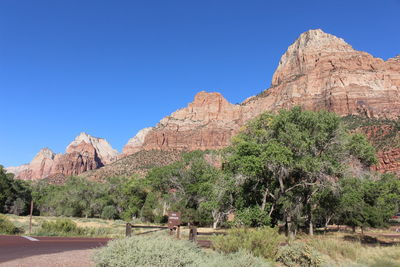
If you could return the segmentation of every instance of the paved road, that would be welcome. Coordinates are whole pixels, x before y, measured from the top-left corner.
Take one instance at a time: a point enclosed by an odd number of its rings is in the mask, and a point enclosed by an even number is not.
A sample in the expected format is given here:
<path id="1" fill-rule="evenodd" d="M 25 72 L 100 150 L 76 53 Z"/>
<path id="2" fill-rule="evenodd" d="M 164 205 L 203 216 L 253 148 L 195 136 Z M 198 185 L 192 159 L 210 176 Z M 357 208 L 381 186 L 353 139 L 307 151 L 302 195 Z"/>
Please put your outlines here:
<path id="1" fill-rule="evenodd" d="M 90 249 L 103 246 L 111 239 L 101 238 L 80 238 L 58 237 L 41 237 L 25 238 L 21 236 L 10 236 L 0 235 L 0 264 L 12 260 L 36 255 L 57 253 L 74 250 Z"/>

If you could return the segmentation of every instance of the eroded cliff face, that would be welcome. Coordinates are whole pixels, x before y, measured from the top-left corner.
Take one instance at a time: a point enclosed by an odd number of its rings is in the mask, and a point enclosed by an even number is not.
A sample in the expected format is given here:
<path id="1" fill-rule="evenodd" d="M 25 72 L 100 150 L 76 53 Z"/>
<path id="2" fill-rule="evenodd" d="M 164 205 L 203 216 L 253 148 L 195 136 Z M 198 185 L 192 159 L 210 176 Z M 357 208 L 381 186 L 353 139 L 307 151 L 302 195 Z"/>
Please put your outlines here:
<path id="1" fill-rule="evenodd" d="M 147 155 L 153 150 L 174 151 L 182 151 L 220 149 L 230 145 L 231 138 L 251 119 L 266 111 L 276 112 L 282 109 L 287 109 L 297 105 L 309 110 L 327 110 L 343 116 L 352 115 L 383 119 L 397 119 L 400 114 L 400 55 L 385 61 L 366 53 L 355 50 L 342 39 L 326 33 L 321 30 L 310 30 L 300 35 L 282 56 L 277 69 L 273 75 L 271 87 L 260 94 L 249 98 L 239 105 L 230 104 L 220 93 L 199 92 L 188 106 L 179 110 L 164 118 L 156 126 L 143 129 L 127 143 L 120 158 L 140 152 Z M 30 164 L 7 169 L 23 179 L 35 179 L 53 176 L 74 175 L 100 167 L 116 160 L 117 154 L 105 140 L 81 134 L 68 146 L 65 154 L 55 154 L 49 150 L 40 151 Z M 383 172 L 388 170 L 400 173 L 400 160 L 397 147 L 386 147 L 379 150 L 378 154 L 380 162 L 374 169 Z M 137 166 L 140 157 L 133 157 Z M 120 164 L 122 169 L 127 164 Z"/>
<path id="2" fill-rule="evenodd" d="M 85 133 L 81 133 L 72 143 L 68 145 L 65 154 L 55 154 L 54 152 L 47 148 L 40 150 L 30 163 L 19 167 L 15 167 L 5 168 L 9 172 L 14 173 L 17 179 L 32 180 L 47 178 L 57 177 L 58 180 L 61 177 L 76 175 L 86 171 L 96 169 L 114 161 L 117 156 L 117 151 L 113 149 L 105 139 L 97 138 L 91 136 Z"/>
<path id="3" fill-rule="evenodd" d="M 317 110 L 324 109 L 342 115 L 359 115 L 380 118 L 397 118 L 400 113 L 400 63 L 397 57 L 386 61 L 376 58 L 365 52 L 356 51 L 342 39 L 326 33 L 320 30 L 311 30 L 304 33 L 292 44 L 281 58 L 277 69 L 273 76 L 271 88 L 259 96 L 248 99 L 244 104 L 255 110 L 278 110 L 284 108 L 288 108 L 299 105 L 309 110 Z"/>
<path id="4" fill-rule="evenodd" d="M 377 155 L 378 159 L 378 164 L 374 166 L 371 167 L 371 170 L 381 172 L 381 173 L 390 172 L 394 173 L 400 176 L 400 148 L 392 148 L 394 149 L 390 149 L 383 151 L 378 151 Z"/>
<path id="5" fill-rule="evenodd" d="M 219 93 L 215 93 L 199 92 L 195 97 L 193 102 L 186 107 L 175 112 L 161 120 L 155 128 L 147 128 L 141 131 L 133 138 L 128 143 L 123 150 L 123 154 L 128 155 L 141 150 L 151 150 L 155 149 L 168 150 L 196 150 L 217 149 L 229 146 L 231 137 L 239 130 L 240 126 L 244 123 L 243 118 L 242 107 L 238 105 L 234 105 L 230 103 Z"/>
<path id="6" fill-rule="evenodd" d="M 137 134 L 140 141 L 133 145 L 130 141 L 123 150 L 124 154 L 130 154 L 145 149 L 184 149 L 188 150 L 201 149 L 217 149 L 229 145 L 230 139 L 238 130 L 247 121 L 266 111 L 274 111 L 299 105 L 309 110 L 328 110 L 343 116 L 350 115 L 356 115 L 379 118 L 397 118 L 400 113 L 400 56 L 384 61 L 364 52 L 356 51 L 342 39 L 326 33 L 321 30 L 311 30 L 302 34 L 288 49 L 281 59 L 277 69 L 273 76 L 271 87 L 259 95 L 247 99 L 240 105 L 232 105 L 218 93 L 211 93 L 201 92 L 196 95 L 194 101 L 184 108 L 161 120 L 155 128 L 147 128 Z"/>
<path id="7" fill-rule="evenodd" d="M 308 110 L 327 110 L 343 116 L 350 115 L 357 115 L 372 118 L 383 118 L 396 119 L 400 114 L 400 58 L 396 57 L 386 61 L 376 58 L 365 52 L 356 51 L 342 39 L 326 33 L 321 30 L 311 30 L 302 34 L 288 49 L 281 59 L 277 69 L 273 76 L 271 87 L 259 95 L 246 99 L 241 105 L 234 105 L 228 102 L 221 94 L 201 92 L 196 95 L 194 101 L 186 107 L 175 112 L 160 121 L 158 125 L 140 132 L 123 149 L 124 156 L 143 150 L 159 149 L 164 150 L 194 150 L 219 149 L 228 146 L 232 138 L 247 121 L 266 111 L 276 112 L 281 109 L 287 109 L 298 105 Z M 380 151 L 380 159 L 387 156 L 384 151 Z M 397 166 L 396 164 L 391 163 L 390 166 Z M 380 170 L 385 167 L 376 167 Z"/>

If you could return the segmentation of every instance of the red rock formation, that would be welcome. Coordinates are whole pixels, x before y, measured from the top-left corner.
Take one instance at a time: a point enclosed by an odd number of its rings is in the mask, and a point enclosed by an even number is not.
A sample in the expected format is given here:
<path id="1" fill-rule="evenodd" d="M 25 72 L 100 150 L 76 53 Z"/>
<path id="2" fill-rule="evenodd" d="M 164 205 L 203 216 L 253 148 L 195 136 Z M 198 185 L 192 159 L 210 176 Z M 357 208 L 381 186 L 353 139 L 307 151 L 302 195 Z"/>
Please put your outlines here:
<path id="1" fill-rule="evenodd" d="M 371 167 L 371 170 L 378 171 L 383 173 L 388 172 L 392 172 L 398 174 L 396 175 L 400 175 L 400 148 L 396 148 L 391 150 L 383 151 L 379 151 L 377 154 L 378 159 L 379 163 L 375 166 Z"/>
<path id="2" fill-rule="evenodd" d="M 147 128 L 132 139 L 123 149 L 124 156 L 142 150 L 160 149 L 165 150 L 193 150 L 220 149 L 230 144 L 231 137 L 249 120 L 266 111 L 274 111 L 299 105 L 309 110 L 328 110 L 344 116 L 352 114 L 378 118 L 397 118 L 400 114 L 400 58 L 398 57 L 384 61 L 369 54 L 355 50 L 343 40 L 320 30 L 311 30 L 302 34 L 288 49 L 281 59 L 278 67 L 273 77 L 271 87 L 259 95 L 247 99 L 240 105 L 234 105 L 225 100 L 219 93 L 211 93 L 201 92 L 196 95 L 194 101 L 185 108 L 179 110 L 164 119 L 154 128 Z"/>
<path id="3" fill-rule="evenodd" d="M 18 179 L 32 180 L 46 178 L 57 177 L 66 176 L 77 175 L 86 171 L 96 169 L 116 159 L 117 155 L 117 151 L 113 150 L 106 140 L 93 137 L 82 132 L 67 148 L 65 154 L 56 154 L 48 148 L 41 149 L 29 165 L 22 165 L 26 167 L 19 171 L 14 171 L 20 169 L 11 168 L 7 168 L 7 171 L 14 173 Z"/>
<path id="4" fill-rule="evenodd" d="M 352 114 L 376 118 L 397 118 L 400 114 L 400 56 L 385 61 L 364 52 L 356 51 L 342 39 L 318 30 L 311 30 L 304 33 L 292 44 L 281 58 L 277 69 L 273 76 L 271 87 L 260 94 L 249 98 L 239 105 L 230 104 L 221 94 L 201 92 L 196 95 L 194 101 L 185 108 L 179 110 L 164 118 L 154 127 L 143 129 L 127 143 L 123 150 L 124 156 L 145 150 L 194 150 L 219 149 L 228 146 L 232 138 L 247 121 L 266 111 L 276 111 L 299 105 L 309 110 L 328 110 L 344 116 Z M 48 151 L 41 151 L 29 165 L 11 169 L 23 178 L 41 178 L 56 174 L 70 175 L 97 168 L 116 159 L 116 153 L 103 139 L 95 139 L 83 134 L 68 147 L 66 155 L 56 155 Z M 380 164 L 375 168 L 380 171 L 397 169 L 399 160 L 395 151 L 381 151 L 380 156 Z"/>
<path id="5" fill-rule="evenodd" d="M 309 110 L 318 110 L 323 109 L 334 112 L 340 115 L 361 115 L 370 117 L 389 118 L 396 118 L 400 113 L 400 61 L 396 58 L 385 61 L 374 57 L 367 53 L 355 50 L 342 39 L 326 33 L 320 30 L 311 30 L 302 34 L 288 49 L 281 59 L 278 67 L 273 76 L 271 88 L 265 91 L 261 96 L 251 98 L 243 103 L 256 111 L 275 110 L 299 105 Z"/>
<path id="6" fill-rule="evenodd" d="M 244 123 L 242 119 L 242 108 L 238 105 L 234 105 L 230 103 L 219 93 L 213 93 L 199 92 L 195 97 L 193 102 L 188 105 L 188 107 L 179 110 L 161 120 L 157 126 L 153 128 L 147 128 L 143 131 L 139 132 L 135 137 L 130 140 L 123 150 L 124 155 L 128 155 L 141 150 L 150 150 L 154 149 L 171 150 L 194 150 L 199 149 L 203 150 L 210 149 L 217 149 L 225 147 L 229 145 L 231 137 L 237 132 L 240 127 Z"/>

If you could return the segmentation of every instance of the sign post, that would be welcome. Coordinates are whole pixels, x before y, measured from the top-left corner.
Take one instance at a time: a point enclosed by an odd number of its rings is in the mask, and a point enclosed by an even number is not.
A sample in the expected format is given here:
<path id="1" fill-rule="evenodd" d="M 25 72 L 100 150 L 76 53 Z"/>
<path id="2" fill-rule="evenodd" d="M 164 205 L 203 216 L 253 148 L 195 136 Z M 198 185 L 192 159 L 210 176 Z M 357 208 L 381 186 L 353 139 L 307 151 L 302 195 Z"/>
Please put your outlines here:
<path id="1" fill-rule="evenodd" d="M 31 234 L 32 226 L 32 222 L 33 206 L 33 200 L 31 200 L 30 207 L 30 214 L 29 229 L 29 234 Z"/>
<path id="2" fill-rule="evenodd" d="M 170 229 L 170 233 L 171 235 L 173 230 L 177 230 L 177 237 L 179 240 L 180 236 L 180 231 L 181 217 L 181 213 L 179 212 L 169 212 L 168 215 L 168 228 Z"/>

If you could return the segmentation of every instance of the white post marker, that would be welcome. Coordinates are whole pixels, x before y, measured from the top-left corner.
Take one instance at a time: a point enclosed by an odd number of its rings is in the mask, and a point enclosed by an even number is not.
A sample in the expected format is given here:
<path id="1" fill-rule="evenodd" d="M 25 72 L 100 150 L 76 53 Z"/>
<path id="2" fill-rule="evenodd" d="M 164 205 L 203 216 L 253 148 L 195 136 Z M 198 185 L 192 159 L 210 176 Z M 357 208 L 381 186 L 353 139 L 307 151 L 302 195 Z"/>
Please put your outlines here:
<path id="1" fill-rule="evenodd" d="M 31 241 L 39 241 L 39 240 L 32 237 L 26 236 L 20 236 L 27 239 Z"/>

